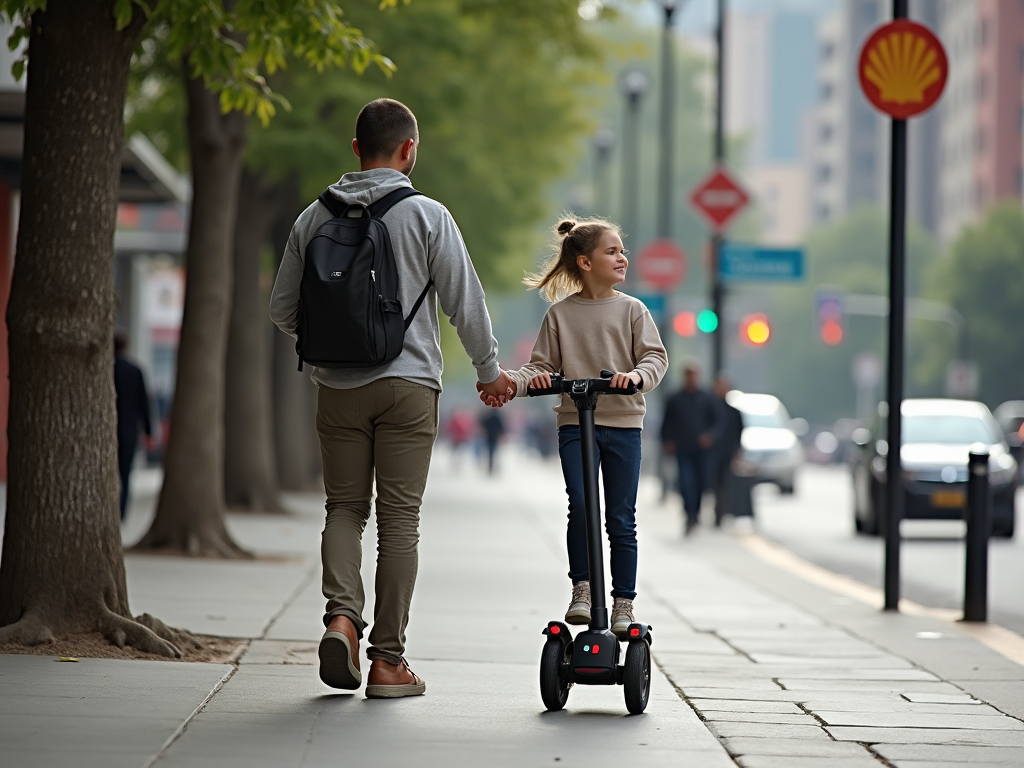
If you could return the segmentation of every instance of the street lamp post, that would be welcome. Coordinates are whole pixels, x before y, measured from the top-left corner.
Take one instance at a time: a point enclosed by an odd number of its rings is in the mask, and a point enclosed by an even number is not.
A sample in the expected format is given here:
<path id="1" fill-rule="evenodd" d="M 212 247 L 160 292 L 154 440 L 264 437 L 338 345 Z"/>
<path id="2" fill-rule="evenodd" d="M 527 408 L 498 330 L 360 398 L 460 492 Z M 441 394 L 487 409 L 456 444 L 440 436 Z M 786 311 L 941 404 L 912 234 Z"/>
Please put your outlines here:
<path id="1" fill-rule="evenodd" d="M 622 80 L 622 85 L 626 100 L 626 110 L 623 127 L 622 172 L 622 224 L 630 245 L 630 250 L 637 251 L 639 247 L 639 200 L 640 134 L 640 111 L 642 99 L 647 92 L 650 84 L 648 74 L 641 70 L 631 70 L 626 72 Z"/>
<path id="2" fill-rule="evenodd" d="M 598 215 L 607 217 L 611 206 L 608 186 L 607 171 L 612 150 L 615 143 L 615 132 L 606 126 L 596 130 L 593 140 L 595 153 L 593 183 L 593 207 Z"/>
<path id="3" fill-rule="evenodd" d="M 719 261 L 723 238 L 719 231 L 712 234 L 710 267 L 711 275 L 711 302 L 713 311 L 718 319 L 718 324 L 712 335 L 712 369 L 714 377 L 718 377 L 724 367 L 724 355 L 723 346 L 725 325 L 724 314 L 725 287 L 719 276 Z M 717 57 L 716 62 L 716 99 L 715 110 L 714 155 L 716 166 L 723 166 L 725 159 L 724 121 L 724 58 L 726 13 L 725 0 L 717 0 L 717 12 L 718 22 L 716 32 Z"/>
<path id="4" fill-rule="evenodd" d="M 657 237 L 671 239 L 672 185 L 674 169 L 675 81 L 674 49 L 672 35 L 672 20 L 679 3 L 675 0 L 659 0 L 664 12 L 664 18 L 661 55 L 660 153 L 657 216 Z"/>

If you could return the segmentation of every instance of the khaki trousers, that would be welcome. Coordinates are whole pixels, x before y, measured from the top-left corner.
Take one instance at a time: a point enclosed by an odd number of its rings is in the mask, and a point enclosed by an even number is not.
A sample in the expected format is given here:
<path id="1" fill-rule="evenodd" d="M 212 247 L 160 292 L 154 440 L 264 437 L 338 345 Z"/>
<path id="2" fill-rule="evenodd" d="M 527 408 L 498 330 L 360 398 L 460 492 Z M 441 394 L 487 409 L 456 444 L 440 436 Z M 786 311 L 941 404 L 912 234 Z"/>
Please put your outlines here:
<path id="1" fill-rule="evenodd" d="M 374 616 L 367 657 L 397 664 L 404 652 L 406 627 L 418 567 L 419 513 L 438 424 L 438 390 L 398 378 L 384 378 L 355 389 L 318 388 L 316 424 L 321 448 L 326 496 L 326 523 L 322 538 L 323 594 L 327 600 L 325 626 L 333 616 L 344 615 L 353 621 L 361 636 L 367 624 L 362 618 L 365 596 L 361 575 L 362 535 L 369 517 L 372 488 L 376 480 L 376 520 L 378 537 Z"/>

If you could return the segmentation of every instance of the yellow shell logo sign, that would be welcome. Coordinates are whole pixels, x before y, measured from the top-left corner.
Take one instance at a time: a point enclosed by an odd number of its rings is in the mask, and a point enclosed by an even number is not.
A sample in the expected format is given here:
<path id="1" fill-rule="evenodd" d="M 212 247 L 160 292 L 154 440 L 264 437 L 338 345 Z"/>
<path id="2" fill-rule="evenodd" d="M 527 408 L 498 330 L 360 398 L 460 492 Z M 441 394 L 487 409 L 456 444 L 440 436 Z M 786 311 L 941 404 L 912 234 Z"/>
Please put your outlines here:
<path id="1" fill-rule="evenodd" d="M 947 60 L 941 43 L 926 27 L 906 20 L 897 20 L 880 28 L 869 38 L 862 51 L 860 61 L 860 74 L 861 84 L 866 96 L 877 108 L 897 118 L 903 119 L 926 110 L 937 100 L 943 89 L 947 73 Z"/>
<path id="2" fill-rule="evenodd" d="M 894 32 L 878 41 L 868 53 L 869 64 L 865 69 L 865 77 L 879 88 L 881 100 L 901 104 L 923 102 L 925 90 L 940 80 L 941 72 L 936 63 L 938 57 L 935 49 L 928 45 L 927 41 L 911 33 Z"/>

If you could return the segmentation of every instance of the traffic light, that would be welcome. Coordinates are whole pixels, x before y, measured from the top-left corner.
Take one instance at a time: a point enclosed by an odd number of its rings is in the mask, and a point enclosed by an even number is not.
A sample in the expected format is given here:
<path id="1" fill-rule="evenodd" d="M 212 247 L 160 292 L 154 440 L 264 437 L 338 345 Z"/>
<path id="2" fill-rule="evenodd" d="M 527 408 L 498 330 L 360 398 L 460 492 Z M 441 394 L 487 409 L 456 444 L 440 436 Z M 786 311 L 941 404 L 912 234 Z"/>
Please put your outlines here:
<path id="1" fill-rule="evenodd" d="M 700 312 L 696 318 L 697 329 L 705 333 L 712 333 L 718 328 L 719 322 L 718 316 L 713 310 L 705 309 Z"/>
<path id="2" fill-rule="evenodd" d="M 689 337 L 695 335 L 697 328 L 697 318 L 695 312 L 685 311 L 681 311 L 675 315 L 673 322 L 673 328 L 678 335 L 685 337 Z"/>
<path id="3" fill-rule="evenodd" d="M 837 293 L 819 292 L 816 296 L 817 317 L 819 337 L 826 345 L 835 346 L 842 342 L 844 335 L 843 321 L 844 317 L 842 295 Z"/>
<path id="4" fill-rule="evenodd" d="M 771 333 L 770 325 L 767 317 L 763 314 L 758 313 L 744 317 L 740 325 L 740 337 L 742 341 L 751 345 L 760 347 L 764 345 L 770 337 Z"/>

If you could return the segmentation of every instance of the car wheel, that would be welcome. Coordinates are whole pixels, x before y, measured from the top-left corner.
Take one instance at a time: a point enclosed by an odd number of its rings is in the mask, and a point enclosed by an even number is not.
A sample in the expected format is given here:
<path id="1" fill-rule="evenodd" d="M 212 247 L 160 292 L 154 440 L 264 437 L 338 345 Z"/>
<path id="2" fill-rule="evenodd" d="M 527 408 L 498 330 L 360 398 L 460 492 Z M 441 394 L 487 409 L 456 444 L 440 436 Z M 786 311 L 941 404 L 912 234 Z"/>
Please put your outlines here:
<path id="1" fill-rule="evenodd" d="M 872 479 L 870 486 L 870 490 L 868 504 L 869 518 L 862 523 L 863 532 L 872 536 L 879 536 L 883 530 L 882 523 L 883 490 L 882 485 Z"/>
<path id="2" fill-rule="evenodd" d="M 782 495 L 794 495 L 795 489 L 793 482 L 788 484 L 779 484 L 779 490 Z"/>
<path id="3" fill-rule="evenodd" d="M 854 525 L 856 533 L 861 534 L 865 533 L 864 525 L 861 519 L 855 510 L 854 519 Z"/>
<path id="4" fill-rule="evenodd" d="M 1012 517 L 1007 520 L 994 523 L 993 525 L 992 536 L 998 538 L 1004 538 L 1009 539 L 1014 537 L 1015 531 L 1015 522 Z"/>

